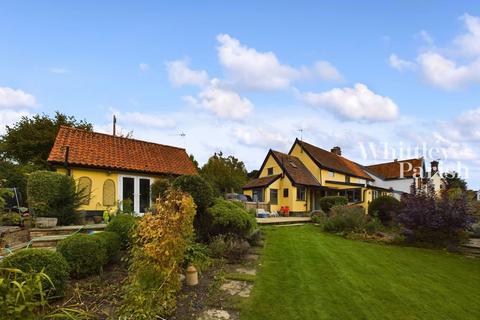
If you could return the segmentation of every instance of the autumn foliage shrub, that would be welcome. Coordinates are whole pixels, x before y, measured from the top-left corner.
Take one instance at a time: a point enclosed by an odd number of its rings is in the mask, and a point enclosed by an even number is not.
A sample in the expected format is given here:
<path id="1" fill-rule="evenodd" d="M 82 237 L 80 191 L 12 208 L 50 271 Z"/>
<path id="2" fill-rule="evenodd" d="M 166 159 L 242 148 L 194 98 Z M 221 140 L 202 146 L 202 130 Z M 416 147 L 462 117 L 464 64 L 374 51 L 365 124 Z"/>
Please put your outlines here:
<path id="1" fill-rule="evenodd" d="M 131 319 L 153 319 L 170 316 L 176 307 L 176 296 L 181 286 L 179 275 L 181 271 L 181 265 L 184 260 L 187 247 L 193 236 L 193 222 L 196 207 L 191 196 L 178 190 L 168 190 L 157 206 L 155 214 L 149 213 L 145 214 L 139 221 L 133 236 L 134 242 L 131 252 L 131 263 L 129 269 L 129 278 L 125 296 L 124 304 L 120 312 L 122 316 L 127 316 Z"/>
<path id="2" fill-rule="evenodd" d="M 403 207 L 398 217 L 399 222 L 406 228 L 405 233 L 409 235 L 410 241 L 428 243 L 436 245 L 448 245 L 458 243 L 463 237 L 465 230 L 469 227 L 473 220 L 469 213 L 468 203 L 465 194 L 461 194 L 453 196 L 447 192 L 443 192 L 440 198 L 437 197 L 432 185 L 428 185 L 425 189 L 418 190 L 413 185 L 411 194 L 404 195 L 402 198 Z"/>

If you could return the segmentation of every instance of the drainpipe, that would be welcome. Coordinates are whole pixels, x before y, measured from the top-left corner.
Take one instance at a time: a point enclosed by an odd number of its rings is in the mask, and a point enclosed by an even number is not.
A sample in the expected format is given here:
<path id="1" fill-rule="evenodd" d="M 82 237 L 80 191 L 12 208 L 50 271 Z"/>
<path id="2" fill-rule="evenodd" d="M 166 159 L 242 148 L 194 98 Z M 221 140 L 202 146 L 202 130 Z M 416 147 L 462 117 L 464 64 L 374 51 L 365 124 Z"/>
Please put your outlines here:
<path id="1" fill-rule="evenodd" d="M 70 150 L 69 146 L 66 146 L 65 149 L 64 167 L 67 171 L 67 175 L 69 176 L 71 175 L 71 171 L 68 167 L 69 152 Z"/>

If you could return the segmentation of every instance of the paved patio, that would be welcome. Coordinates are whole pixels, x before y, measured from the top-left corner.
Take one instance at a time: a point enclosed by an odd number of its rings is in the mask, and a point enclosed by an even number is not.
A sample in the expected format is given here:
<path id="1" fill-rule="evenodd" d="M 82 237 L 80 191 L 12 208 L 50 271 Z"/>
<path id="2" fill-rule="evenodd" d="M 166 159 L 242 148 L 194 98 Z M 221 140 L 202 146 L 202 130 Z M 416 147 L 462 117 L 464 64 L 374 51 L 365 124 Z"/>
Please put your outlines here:
<path id="1" fill-rule="evenodd" d="M 257 222 L 257 224 L 262 225 L 266 225 L 285 224 L 292 224 L 303 223 L 307 223 L 311 222 L 311 218 L 309 217 L 272 217 L 270 218 L 256 218 Z"/>

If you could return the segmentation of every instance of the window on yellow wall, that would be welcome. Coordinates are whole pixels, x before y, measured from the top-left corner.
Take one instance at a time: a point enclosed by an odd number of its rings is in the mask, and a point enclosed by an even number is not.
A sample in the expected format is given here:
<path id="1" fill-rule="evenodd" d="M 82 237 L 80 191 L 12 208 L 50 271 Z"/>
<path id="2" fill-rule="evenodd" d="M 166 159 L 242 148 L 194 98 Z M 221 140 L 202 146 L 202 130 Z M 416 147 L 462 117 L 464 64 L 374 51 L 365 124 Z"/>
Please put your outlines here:
<path id="1" fill-rule="evenodd" d="M 114 206 L 115 204 L 115 184 L 113 180 L 109 179 L 106 179 L 103 185 L 103 205 L 106 206 Z"/>
<path id="2" fill-rule="evenodd" d="M 278 203 L 278 190 L 276 189 L 270 189 L 270 204 L 275 205 L 279 204 Z"/>
<path id="3" fill-rule="evenodd" d="M 289 190 L 288 188 L 284 188 L 283 191 L 283 196 L 284 198 L 288 198 L 289 194 Z"/>
<path id="4" fill-rule="evenodd" d="M 328 174 L 329 177 L 335 177 L 335 173 L 333 171 L 329 171 Z"/>
<path id="5" fill-rule="evenodd" d="M 269 175 L 273 175 L 273 167 L 271 167 L 267 169 L 267 174 Z"/>
<path id="6" fill-rule="evenodd" d="M 92 185 L 92 180 L 88 177 L 80 177 L 78 181 L 77 191 L 78 191 L 81 198 L 80 204 L 83 205 L 88 205 L 90 202 L 91 193 Z"/>
<path id="7" fill-rule="evenodd" d="M 306 193 L 305 187 L 297 187 L 297 201 L 305 201 Z"/>

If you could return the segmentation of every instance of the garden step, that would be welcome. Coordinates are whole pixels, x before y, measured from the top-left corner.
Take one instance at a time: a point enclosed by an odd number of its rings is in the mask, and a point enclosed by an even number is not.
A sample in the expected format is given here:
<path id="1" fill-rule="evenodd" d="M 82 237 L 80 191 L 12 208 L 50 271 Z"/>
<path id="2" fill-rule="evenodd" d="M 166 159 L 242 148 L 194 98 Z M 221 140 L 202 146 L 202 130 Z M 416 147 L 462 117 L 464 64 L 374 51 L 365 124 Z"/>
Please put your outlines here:
<path id="1" fill-rule="evenodd" d="M 30 238 L 45 236 L 56 235 L 66 235 L 71 234 L 77 232 L 87 233 L 89 231 L 102 231 L 106 228 L 106 224 L 93 224 L 89 225 L 83 225 L 63 226 L 59 226 L 51 228 L 34 228 L 30 229 Z"/>
<path id="2" fill-rule="evenodd" d="M 31 243 L 32 241 L 32 247 L 36 248 L 55 247 L 56 247 L 57 243 L 62 240 L 68 237 L 70 235 L 68 234 L 66 235 L 53 235 L 43 236 L 32 238 Z"/>

